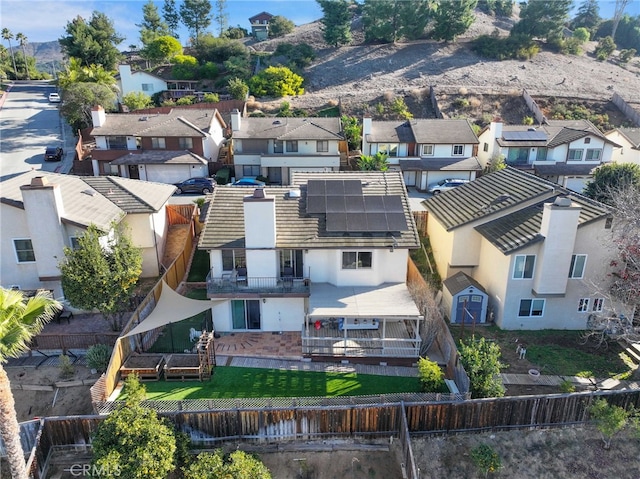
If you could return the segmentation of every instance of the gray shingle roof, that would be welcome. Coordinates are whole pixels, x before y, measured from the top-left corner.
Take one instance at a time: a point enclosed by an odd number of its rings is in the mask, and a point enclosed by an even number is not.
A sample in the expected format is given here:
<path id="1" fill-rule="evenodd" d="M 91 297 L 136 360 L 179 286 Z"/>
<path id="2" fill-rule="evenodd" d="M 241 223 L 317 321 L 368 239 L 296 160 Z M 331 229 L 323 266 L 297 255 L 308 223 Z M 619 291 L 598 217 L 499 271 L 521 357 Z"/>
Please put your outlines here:
<path id="1" fill-rule="evenodd" d="M 478 144 L 479 141 L 468 120 L 446 119 L 416 119 L 407 121 L 372 121 L 371 132 L 365 136 L 369 143 L 387 142 L 394 143 L 444 144 Z"/>
<path id="2" fill-rule="evenodd" d="M 371 132 L 365 136 L 367 141 L 371 143 L 385 142 L 396 143 L 415 143 L 415 138 L 409 121 L 397 122 L 399 121 L 372 121 L 371 126 Z"/>
<path id="3" fill-rule="evenodd" d="M 443 281 L 443 285 L 447 288 L 452 295 L 454 295 L 462 291 L 471 286 L 473 286 L 481 291 L 486 293 L 485 288 L 478 282 L 474 279 L 463 272 L 460 271 Z"/>
<path id="4" fill-rule="evenodd" d="M 422 171 L 482 171 L 482 167 L 475 156 L 463 159 L 437 158 L 423 158 L 415 160 L 406 160 L 400 159 L 399 162 L 400 168 L 404 171 L 410 170 L 413 171 L 417 170 Z"/>
<path id="5" fill-rule="evenodd" d="M 143 114 L 139 113 L 117 114 L 107 114 L 105 125 L 93 128 L 91 135 L 96 136 L 130 136 L 153 137 L 203 137 L 208 132 L 218 113 L 215 109 L 208 110 L 202 109 L 173 109 L 169 114 Z"/>
<path id="6" fill-rule="evenodd" d="M 128 165 L 151 164 L 208 164 L 206 159 L 190 151 L 172 151 L 146 150 L 139 154 L 130 153 L 111 162 L 112 165 Z"/>
<path id="7" fill-rule="evenodd" d="M 633 144 L 635 148 L 640 148 L 640 128 L 626 128 L 622 127 L 617 129 L 622 135 L 626 137 L 629 142 Z"/>
<path id="8" fill-rule="evenodd" d="M 417 248 L 419 244 L 418 233 L 409 207 L 409 203 L 401 172 L 340 172 L 318 173 L 293 172 L 292 183 L 300 187 L 301 193 L 300 198 L 290 198 L 288 194 L 293 187 L 265 187 L 266 195 L 275 197 L 276 205 L 276 248 L 295 249 L 384 248 L 390 247 L 396 240 L 397 248 Z M 331 233 L 326 231 L 326 215 L 306 213 L 306 184 L 311 179 L 333 179 L 340 180 L 359 178 L 362 182 L 364 196 L 401 195 L 406 220 L 409 230 L 393 233 L 393 238 L 387 233 Z M 210 199 L 211 203 L 199 244 L 200 249 L 245 248 L 243 204 L 243 198 L 253 193 L 254 188 L 225 186 L 216 187 Z"/>
<path id="9" fill-rule="evenodd" d="M 259 118 L 249 117 L 247 118 L 241 118 L 240 129 L 233 132 L 233 137 L 239 139 L 270 139 L 293 140 L 343 140 L 341 123 L 339 118 Z"/>

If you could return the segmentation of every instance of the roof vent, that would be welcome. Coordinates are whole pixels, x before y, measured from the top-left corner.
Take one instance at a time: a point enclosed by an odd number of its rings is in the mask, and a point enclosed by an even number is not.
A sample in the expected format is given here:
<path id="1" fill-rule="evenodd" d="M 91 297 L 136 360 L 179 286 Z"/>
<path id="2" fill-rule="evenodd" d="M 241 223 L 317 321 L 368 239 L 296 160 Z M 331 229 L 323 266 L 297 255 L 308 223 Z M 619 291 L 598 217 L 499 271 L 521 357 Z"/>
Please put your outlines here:
<path id="1" fill-rule="evenodd" d="M 253 193 L 253 198 L 265 198 L 265 195 L 264 188 L 256 188 Z"/>
<path id="2" fill-rule="evenodd" d="M 139 121 L 147 121 L 148 119 L 148 117 L 147 116 L 143 116 L 139 118 Z"/>
<path id="3" fill-rule="evenodd" d="M 536 128 L 534 127 L 530 127 L 529 126 L 528 131 L 532 131 L 535 132 L 536 130 Z"/>
<path id="4" fill-rule="evenodd" d="M 570 198 L 566 197 L 559 196 L 554 200 L 553 204 L 554 206 L 563 207 L 570 207 L 572 203 Z"/>
<path id="5" fill-rule="evenodd" d="M 93 196 L 97 193 L 94 190 L 90 189 L 86 189 L 81 192 L 89 196 Z"/>
<path id="6" fill-rule="evenodd" d="M 271 124 L 275 125 L 279 125 L 283 123 L 279 120 L 276 120 Z"/>
<path id="7" fill-rule="evenodd" d="M 289 198 L 300 198 L 301 194 L 300 190 L 298 189 L 290 189 L 288 193 Z"/>
<path id="8" fill-rule="evenodd" d="M 47 178 L 43 176 L 37 176 L 31 179 L 31 186 L 34 187 L 38 187 L 47 186 L 49 183 L 48 178 Z"/>

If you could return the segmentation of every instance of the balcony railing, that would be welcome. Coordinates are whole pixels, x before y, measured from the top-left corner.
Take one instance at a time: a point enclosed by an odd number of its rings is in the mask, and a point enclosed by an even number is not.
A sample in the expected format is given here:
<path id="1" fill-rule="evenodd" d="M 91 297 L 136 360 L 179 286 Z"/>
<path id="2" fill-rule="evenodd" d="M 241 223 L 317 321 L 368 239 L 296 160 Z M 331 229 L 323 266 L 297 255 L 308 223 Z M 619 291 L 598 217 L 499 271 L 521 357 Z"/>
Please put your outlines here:
<path id="1" fill-rule="evenodd" d="M 310 290 L 309 280 L 304 278 L 288 277 L 245 277 L 239 276 L 236 272 L 230 273 L 224 273 L 218 276 L 212 275 L 211 272 L 207 275 L 207 292 L 209 296 L 225 294 L 309 294 Z"/>

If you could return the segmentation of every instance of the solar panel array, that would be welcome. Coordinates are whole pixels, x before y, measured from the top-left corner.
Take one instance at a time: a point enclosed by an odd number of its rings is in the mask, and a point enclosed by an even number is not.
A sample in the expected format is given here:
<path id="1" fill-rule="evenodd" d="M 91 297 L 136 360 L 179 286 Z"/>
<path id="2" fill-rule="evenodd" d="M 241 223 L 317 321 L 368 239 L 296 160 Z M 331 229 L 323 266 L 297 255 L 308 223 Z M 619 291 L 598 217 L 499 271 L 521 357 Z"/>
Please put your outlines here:
<path id="1" fill-rule="evenodd" d="M 504 131 L 502 135 L 505 140 L 512 141 L 543 141 L 547 140 L 547 135 L 544 131 L 532 130 L 525 131 Z"/>
<path id="2" fill-rule="evenodd" d="M 307 185 L 307 214 L 326 214 L 326 228 L 328 232 L 378 232 L 401 231 L 408 229 L 401 196 L 397 195 L 377 196 L 363 196 L 361 180 L 310 180 Z"/>

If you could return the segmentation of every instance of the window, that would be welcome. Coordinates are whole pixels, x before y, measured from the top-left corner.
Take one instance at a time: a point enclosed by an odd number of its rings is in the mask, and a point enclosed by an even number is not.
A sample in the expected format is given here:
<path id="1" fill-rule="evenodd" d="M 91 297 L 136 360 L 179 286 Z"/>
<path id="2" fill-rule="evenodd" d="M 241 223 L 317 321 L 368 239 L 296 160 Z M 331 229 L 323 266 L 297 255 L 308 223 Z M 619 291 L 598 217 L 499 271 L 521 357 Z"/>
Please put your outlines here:
<path id="1" fill-rule="evenodd" d="M 592 312 L 602 312 L 603 310 L 604 298 L 594 298 L 592 308 Z"/>
<path id="2" fill-rule="evenodd" d="M 579 279 L 583 277 L 586 263 L 587 255 L 572 255 L 569 274 L 569 278 Z"/>
<path id="3" fill-rule="evenodd" d="M 22 263 L 35 262 L 35 256 L 31 240 L 29 239 L 13 239 L 17 262 Z"/>
<path id="4" fill-rule="evenodd" d="M 397 144 L 378 144 L 378 152 L 381 154 L 385 154 L 389 157 L 397 157 L 398 155 L 398 151 L 399 145 Z"/>
<path id="5" fill-rule="evenodd" d="M 296 140 L 289 140 L 287 141 L 286 142 L 286 151 L 289 152 L 298 152 L 298 141 Z"/>
<path id="6" fill-rule="evenodd" d="M 584 140 L 585 145 L 586 144 L 590 144 L 591 140 L 591 138 L 590 137 L 586 137 Z"/>
<path id="7" fill-rule="evenodd" d="M 453 156 L 462 156 L 464 153 L 464 145 L 454 145 L 453 148 L 452 152 Z"/>
<path id="8" fill-rule="evenodd" d="M 544 312 L 545 300 L 543 299 L 522 299 L 520 303 L 518 315 L 520 317 L 542 317 Z"/>
<path id="9" fill-rule="evenodd" d="M 149 83 L 142 83 L 141 85 L 143 93 L 144 92 L 152 92 L 154 91 L 153 84 Z"/>
<path id="10" fill-rule="evenodd" d="M 260 300 L 231 300 L 232 320 L 232 325 L 233 329 L 261 329 L 260 312 Z"/>
<path id="11" fill-rule="evenodd" d="M 328 140 L 318 140 L 316 143 L 316 151 L 319 152 L 328 152 L 329 150 L 328 144 Z"/>
<path id="12" fill-rule="evenodd" d="M 125 136 L 113 136 L 111 137 L 107 137 L 107 144 L 109 149 L 127 149 L 127 141 Z"/>
<path id="13" fill-rule="evenodd" d="M 529 159 L 529 148 L 522 148 L 510 147 L 507 154 L 506 163 L 510 165 L 527 164 Z"/>
<path id="14" fill-rule="evenodd" d="M 292 273 L 295 278 L 303 278 L 303 250 L 280 250 L 280 268 L 281 276 L 291 276 Z"/>
<path id="15" fill-rule="evenodd" d="M 283 153 L 283 141 L 279 140 L 274 140 L 274 153 Z"/>
<path id="16" fill-rule="evenodd" d="M 184 137 L 179 138 L 179 145 L 180 149 L 192 149 L 193 147 L 193 139 L 189 137 Z"/>
<path id="17" fill-rule="evenodd" d="M 589 298 L 583 298 L 579 299 L 578 310 L 576 311 L 581 312 L 588 312 L 589 310 Z"/>
<path id="18" fill-rule="evenodd" d="M 430 144 L 425 144 L 423 145 L 422 146 L 422 156 L 433 156 L 434 154 L 434 145 Z M 485 151 L 488 151 L 488 144 L 485 143 L 486 147 Z"/>
<path id="19" fill-rule="evenodd" d="M 75 250 L 79 249 L 80 245 L 79 242 L 79 237 L 75 236 L 70 236 L 69 239 L 71 249 Z"/>
<path id="20" fill-rule="evenodd" d="M 536 156 L 536 161 L 546 161 L 547 159 L 547 155 L 548 149 L 545 147 L 540 147 L 537 149 Z"/>
<path id="21" fill-rule="evenodd" d="M 579 149 L 569 149 L 568 156 L 568 160 L 573 161 L 578 161 L 582 160 L 582 158 L 583 150 Z"/>
<path id="22" fill-rule="evenodd" d="M 489 150 L 489 146 L 487 142 L 486 141 L 483 145 L 483 150 L 484 152 L 488 152 Z"/>
<path id="23" fill-rule="evenodd" d="M 260 165 L 243 165 L 243 176 L 248 177 L 255 177 L 260 176 L 261 172 L 260 169 Z"/>
<path id="24" fill-rule="evenodd" d="M 613 217 L 607 217 L 605 221 L 605 229 L 611 229 L 612 227 Z"/>
<path id="25" fill-rule="evenodd" d="M 165 143 L 165 138 L 153 137 L 151 139 L 153 149 L 164 149 L 166 148 Z"/>
<path id="26" fill-rule="evenodd" d="M 586 160 L 589 161 L 598 161 L 601 159 L 602 151 L 601 149 L 587 149 L 586 154 Z"/>
<path id="27" fill-rule="evenodd" d="M 239 267 L 246 267 L 246 257 L 245 250 L 222 250 L 222 259 L 223 271 L 232 271 Z"/>
<path id="28" fill-rule="evenodd" d="M 533 273 L 535 264 L 535 255 L 516 255 L 514 263 L 514 267 L 513 276 L 514 279 L 530 279 L 533 277 Z"/>
<path id="29" fill-rule="evenodd" d="M 342 261 L 342 269 L 370 269 L 372 266 L 372 252 L 343 252 Z"/>

